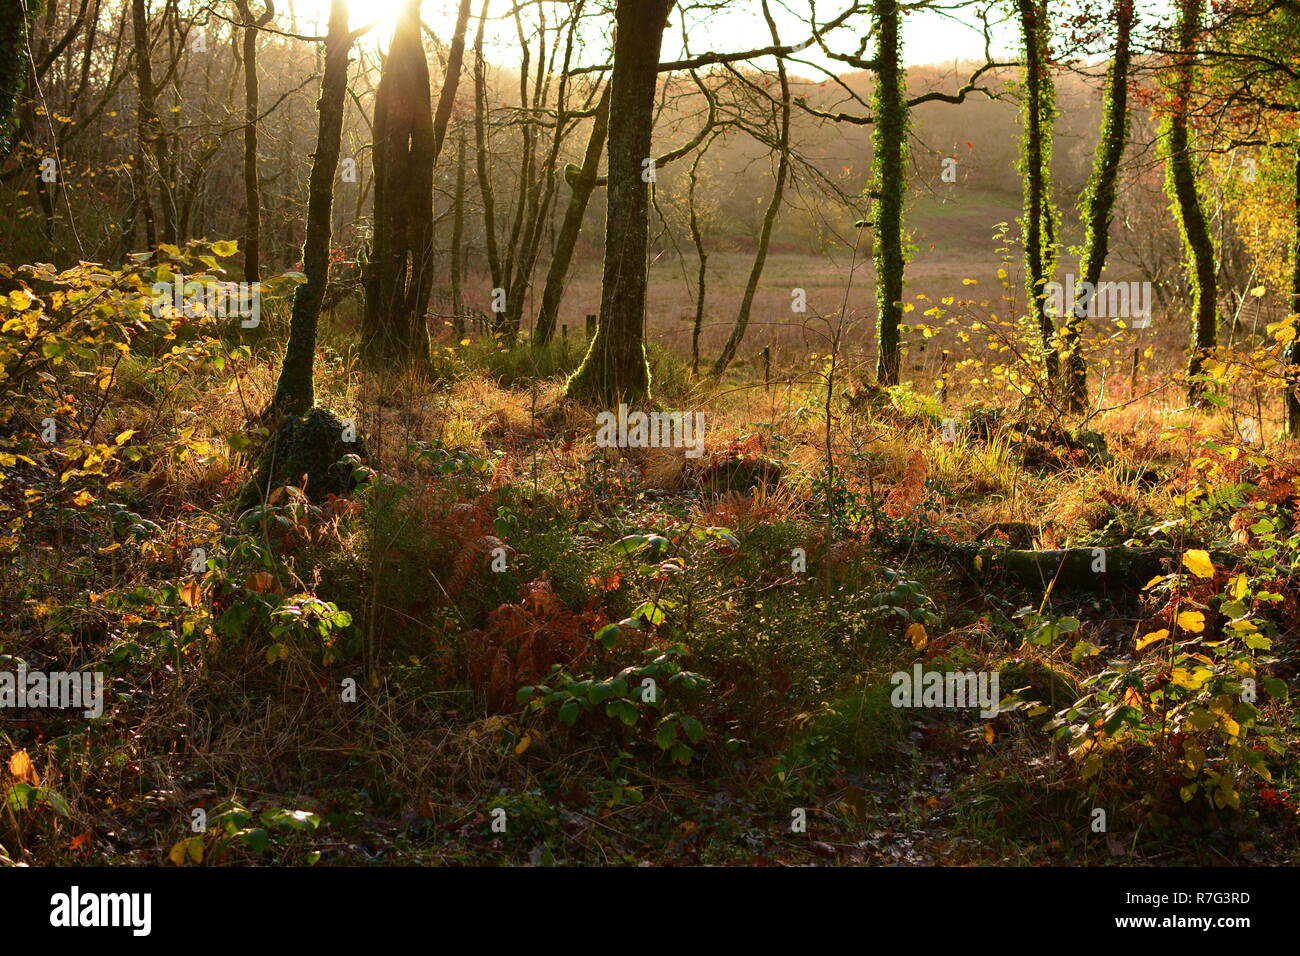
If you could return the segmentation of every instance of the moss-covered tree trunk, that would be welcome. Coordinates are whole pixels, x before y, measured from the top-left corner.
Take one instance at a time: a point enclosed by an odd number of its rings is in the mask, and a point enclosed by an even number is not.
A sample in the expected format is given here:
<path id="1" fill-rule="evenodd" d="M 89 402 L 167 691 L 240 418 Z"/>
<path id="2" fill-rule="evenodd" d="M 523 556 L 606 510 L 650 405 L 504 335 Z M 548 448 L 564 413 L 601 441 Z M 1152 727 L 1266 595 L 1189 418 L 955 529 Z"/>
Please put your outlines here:
<path id="1" fill-rule="evenodd" d="M 305 281 L 295 289 L 289 336 L 273 404 L 274 410 L 281 414 L 304 415 L 314 404 L 313 367 L 319 314 L 327 284 L 331 235 L 331 214 L 335 179 L 339 157 L 349 54 L 352 38 L 348 29 L 348 0 L 331 0 L 324 73 L 317 107 L 319 115 L 317 143 L 310 174 L 306 234 L 303 251 Z"/>
<path id="2" fill-rule="evenodd" d="M 1292 437 L 1300 437 L 1300 329 L 1296 329 L 1298 335 L 1290 341 L 1286 348 L 1287 374 L 1288 387 L 1285 393 L 1286 434 Z M 1292 314 L 1300 314 L 1300 138 L 1297 139 L 1293 187 L 1295 201 L 1292 252 L 1293 267 L 1290 306 Z"/>
<path id="3" fill-rule="evenodd" d="M 565 170 L 565 178 L 571 190 L 570 198 L 560 230 L 556 237 L 545 283 L 540 311 L 535 321 L 532 342 L 534 348 L 544 348 L 553 336 L 569 270 L 588 204 L 598 180 L 600 159 L 604 151 L 608 131 L 610 91 L 611 87 L 607 83 L 598 104 L 581 166 L 568 166 Z"/>
<path id="4" fill-rule="evenodd" d="M 409 362 L 424 363 L 428 358 L 427 308 L 432 282 L 434 129 L 429 74 L 420 34 L 420 0 L 406 0 L 401 10 L 376 93 L 373 132 L 374 198 L 372 246 L 367 268 L 361 350 L 362 357 L 372 366 Z"/>
<path id="5" fill-rule="evenodd" d="M 1131 62 L 1130 39 L 1134 15 L 1133 0 L 1115 0 L 1116 42 L 1113 59 L 1108 74 L 1099 139 L 1095 150 L 1093 167 L 1083 205 L 1085 235 L 1079 269 L 1082 289 L 1095 289 L 1100 281 L 1108 253 L 1109 234 L 1115 200 L 1118 174 L 1129 134 L 1128 77 Z M 1066 370 L 1065 393 L 1070 411 L 1082 411 L 1087 403 L 1087 368 L 1081 346 L 1082 335 L 1092 298 L 1079 292 L 1063 329 L 1062 339 Z"/>
<path id="6" fill-rule="evenodd" d="M 28 59 L 26 50 L 29 21 L 40 7 L 40 3 L 35 0 L 29 0 L 26 12 L 21 4 L 10 0 L 0 6 L 0 87 L 0 154 L 8 150 L 13 132 L 13 122 L 28 67 Z"/>
<path id="7" fill-rule="evenodd" d="M 876 278 L 877 330 L 877 382 L 882 385 L 898 384 L 901 360 L 899 329 L 901 321 L 905 262 L 904 227 L 906 142 L 910 114 L 906 100 L 906 72 L 902 63 L 902 41 L 898 0 L 875 0 L 875 14 L 879 44 L 876 59 L 877 80 L 873 94 L 873 177 L 875 238 L 873 244 Z"/>
<path id="8" fill-rule="evenodd" d="M 1054 215 L 1050 195 L 1050 168 L 1055 111 L 1053 83 L 1049 73 L 1046 4 L 1041 0 L 1016 0 L 1025 55 L 1022 112 L 1024 136 L 1021 158 L 1023 181 L 1023 223 L 1026 296 L 1030 317 L 1039 330 L 1049 383 L 1056 383 L 1059 371 L 1059 358 L 1053 318 L 1048 313 L 1045 284 L 1051 279 L 1054 265 Z"/>
<path id="9" fill-rule="evenodd" d="M 614 64 L 610 80 L 609 159 L 606 235 L 599 323 L 583 362 L 567 384 L 569 398 L 611 405 L 648 398 L 650 379 L 645 350 L 644 323 L 647 276 L 648 219 L 652 129 L 661 44 L 673 0 L 617 0 Z"/>
<path id="10" fill-rule="evenodd" d="M 242 45 L 244 64 L 245 111 L 243 173 L 246 210 L 243 242 L 245 282 L 253 283 L 260 281 L 260 241 L 261 231 L 259 170 L 257 161 L 258 139 L 259 82 L 257 71 L 257 42 L 259 29 L 267 24 L 274 16 L 273 0 L 266 0 L 264 13 L 254 18 L 247 0 L 238 0 L 238 10 L 243 23 Z"/>
<path id="11" fill-rule="evenodd" d="M 1166 167 L 1166 190 L 1171 199 L 1185 249 L 1191 302 L 1192 328 L 1188 373 L 1193 379 L 1201 373 L 1206 356 L 1217 346 L 1218 336 L 1217 280 L 1214 248 L 1197 182 L 1197 166 L 1193 151 L 1190 111 L 1196 73 L 1195 45 L 1203 13 L 1203 0 L 1177 0 L 1176 44 L 1179 52 L 1173 65 L 1173 81 L 1169 99 L 1169 113 L 1162 128 Z M 1189 398 L 1197 402 L 1204 390 L 1204 384 L 1193 380 L 1189 384 Z"/>

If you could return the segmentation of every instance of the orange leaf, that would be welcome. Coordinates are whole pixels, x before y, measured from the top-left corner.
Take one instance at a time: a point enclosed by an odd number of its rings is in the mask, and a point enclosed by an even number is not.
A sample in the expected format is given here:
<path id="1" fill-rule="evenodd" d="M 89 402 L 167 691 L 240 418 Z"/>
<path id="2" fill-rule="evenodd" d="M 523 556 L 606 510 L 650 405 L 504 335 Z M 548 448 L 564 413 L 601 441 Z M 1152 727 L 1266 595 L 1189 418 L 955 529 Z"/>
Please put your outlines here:
<path id="1" fill-rule="evenodd" d="M 19 750 L 10 757 L 8 768 L 10 773 L 21 783 L 25 783 L 35 786 L 40 785 L 40 779 L 29 756 L 25 750 Z"/>

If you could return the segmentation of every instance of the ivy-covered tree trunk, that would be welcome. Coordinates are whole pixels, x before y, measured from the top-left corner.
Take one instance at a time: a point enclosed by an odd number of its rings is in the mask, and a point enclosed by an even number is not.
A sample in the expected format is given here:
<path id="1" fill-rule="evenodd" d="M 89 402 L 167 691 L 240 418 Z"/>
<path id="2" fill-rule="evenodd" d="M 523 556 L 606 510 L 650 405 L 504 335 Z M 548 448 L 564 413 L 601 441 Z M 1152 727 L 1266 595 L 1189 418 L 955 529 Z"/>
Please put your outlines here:
<path id="1" fill-rule="evenodd" d="M 878 343 L 877 380 L 881 386 L 898 384 L 901 360 L 899 329 L 901 321 L 905 263 L 904 228 L 906 141 L 909 122 L 909 111 L 906 100 L 906 72 L 902 63 L 902 41 L 898 0 L 875 0 L 875 14 L 879 44 L 876 59 L 877 80 L 873 94 L 873 184 L 875 240 L 873 244 L 876 278 L 877 334 Z"/>
<path id="2" fill-rule="evenodd" d="M 306 234 L 303 251 L 305 281 L 295 289 L 288 340 L 273 404 L 275 411 L 282 414 L 303 415 L 314 405 L 313 368 L 319 315 L 328 280 L 333 192 L 339 157 L 349 54 L 352 38 L 348 29 L 348 0 L 331 0 L 324 73 L 317 107 L 319 115 L 317 143 L 310 174 Z"/>
<path id="3" fill-rule="evenodd" d="M 1191 298 L 1192 330 L 1188 374 L 1193 378 L 1200 375 L 1208 353 L 1218 345 L 1217 280 L 1215 254 L 1198 186 L 1189 113 L 1195 75 L 1195 44 L 1203 13 L 1203 0 L 1178 0 L 1177 45 L 1178 53 L 1173 68 L 1174 77 L 1169 99 L 1169 112 L 1162 129 L 1166 168 L 1166 191 L 1172 201 L 1187 258 L 1187 268 Z M 1199 401 L 1205 384 L 1192 380 L 1189 384 L 1189 399 Z"/>
<path id="4" fill-rule="evenodd" d="M 565 178 L 572 192 L 560 230 L 556 237 L 545 283 L 540 311 L 535 321 L 531 347 L 536 349 L 545 347 L 553 336 L 569 269 L 590 198 L 598 181 L 600 158 L 604 151 L 609 121 L 610 85 L 606 84 L 597 107 L 581 167 L 570 165 L 565 168 Z"/>
<path id="5" fill-rule="evenodd" d="M 37 0 L 29 0 L 25 16 L 23 6 L 13 0 L 8 0 L 0 11 L 0 154 L 8 150 L 13 131 L 13 119 L 28 67 L 26 44 L 29 22 L 41 5 Z"/>
<path id="6" fill-rule="evenodd" d="M 376 94 L 373 130 L 374 197 L 372 246 L 367 268 L 361 350 L 363 358 L 372 365 L 413 361 L 420 364 L 428 360 L 427 307 L 432 285 L 434 127 L 429 74 L 420 34 L 420 0 L 407 0 L 401 10 Z"/>
<path id="7" fill-rule="evenodd" d="M 599 324 L 582 364 L 570 379 L 566 391 L 569 398 L 611 405 L 643 399 L 649 396 L 650 378 L 645 351 L 644 328 L 647 270 L 650 151 L 660 51 L 672 0 L 618 0 L 616 7 L 616 33 L 610 97 L 608 154 L 609 158 L 606 233 Z"/>
<path id="8" fill-rule="evenodd" d="M 1051 278 L 1054 266 L 1054 215 L 1050 195 L 1050 167 L 1055 113 L 1053 84 L 1048 71 L 1048 34 L 1045 0 L 1016 0 L 1025 55 L 1022 110 L 1024 139 L 1021 156 L 1021 169 L 1023 176 L 1023 225 L 1027 304 L 1031 319 L 1039 329 L 1049 382 L 1056 383 L 1059 371 L 1059 358 L 1053 318 L 1048 314 L 1045 285 Z"/>
<path id="9" fill-rule="evenodd" d="M 1115 0 L 1116 42 L 1113 59 L 1109 70 L 1099 137 L 1094 156 L 1094 163 L 1083 204 L 1085 235 L 1079 269 L 1082 289 L 1095 289 L 1100 281 L 1108 253 L 1109 234 L 1116 195 L 1118 174 L 1129 132 L 1128 93 L 1128 74 L 1131 62 L 1130 39 L 1134 15 L 1133 0 Z M 1082 333 L 1092 298 L 1079 292 L 1064 326 L 1062 339 L 1066 368 L 1065 394 L 1070 411 L 1081 412 L 1087 404 L 1087 367 L 1081 348 Z"/>

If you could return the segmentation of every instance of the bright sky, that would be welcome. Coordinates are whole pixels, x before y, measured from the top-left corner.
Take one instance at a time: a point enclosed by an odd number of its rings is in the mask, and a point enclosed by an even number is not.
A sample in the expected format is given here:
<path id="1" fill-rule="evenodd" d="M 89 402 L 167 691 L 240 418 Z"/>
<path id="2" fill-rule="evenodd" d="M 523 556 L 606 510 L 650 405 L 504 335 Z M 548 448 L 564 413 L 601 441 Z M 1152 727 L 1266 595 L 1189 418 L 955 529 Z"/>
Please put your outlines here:
<path id="1" fill-rule="evenodd" d="M 985 45 L 978 28 L 958 20 L 958 15 L 978 24 L 971 10 L 948 16 L 932 11 L 919 11 L 905 18 L 904 53 L 908 65 L 982 58 Z M 689 34 L 688 45 L 692 54 L 711 49 L 720 52 L 737 51 L 769 45 L 770 37 L 758 0 L 734 0 L 719 11 L 686 13 Z M 352 27 L 377 19 L 370 43 L 387 44 L 400 0 L 352 0 Z M 809 38 L 805 24 L 810 0 L 772 0 L 772 10 L 784 43 L 801 42 Z M 489 25 L 488 58 L 502 66 L 518 63 L 518 44 L 512 22 L 499 20 Z M 424 0 L 422 14 L 425 22 L 440 38 L 450 37 L 455 18 L 456 0 Z M 284 8 L 315 24 L 323 34 L 330 0 L 288 0 Z M 663 59 L 678 59 L 685 55 L 681 38 L 682 12 L 674 11 L 663 49 Z M 1008 23 L 995 30 L 994 55 L 1010 53 L 1015 47 L 1015 25 Z M 814 48 L 804 52 L 802 57 L 840 73 L 852 70 L 847 65 L 834 63 Z M 858 40 L 852 28 L 836 31 L 833 49 L 856 48 Z M 488 16 L 501 15 L 510 9 L 511 0 L 491 0 Z M 833 16 L 838 9 L 824 0 L 816 6 L 820 22 Z M 475 0 L 473 9 L 476 16 L 480 3 Z M 855 23 L 866 24 L 865 14 Z M 471 20 L 471 36 L 476 24 Z"/>

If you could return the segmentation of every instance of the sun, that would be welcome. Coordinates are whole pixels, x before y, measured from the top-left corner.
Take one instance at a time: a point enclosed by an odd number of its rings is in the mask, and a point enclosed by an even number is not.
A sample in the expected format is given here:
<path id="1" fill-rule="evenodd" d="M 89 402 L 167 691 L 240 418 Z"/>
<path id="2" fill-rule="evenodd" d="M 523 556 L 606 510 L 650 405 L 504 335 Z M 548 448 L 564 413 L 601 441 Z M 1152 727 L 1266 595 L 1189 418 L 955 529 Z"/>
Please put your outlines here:
<path id="1" fill-rule="evenodd" d="M 363 42 L 385 49 L 391 39 L 400 12 L 408 0 L 347 0 L 349 8 L 349 26 L 354 30 L 369 26 Z M 455 4 L 447 0 L 422 0 L 421 17 L 424 24 L 438 36 L 447 34 L 455 19 Z M 321 36 L 326 30 L 332 0 L 299 0 L 293 6 L 294 13 L 303 21 L 302 26 L 312 28 Z"/>

